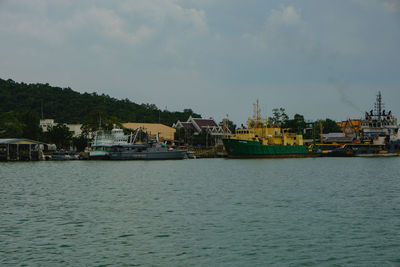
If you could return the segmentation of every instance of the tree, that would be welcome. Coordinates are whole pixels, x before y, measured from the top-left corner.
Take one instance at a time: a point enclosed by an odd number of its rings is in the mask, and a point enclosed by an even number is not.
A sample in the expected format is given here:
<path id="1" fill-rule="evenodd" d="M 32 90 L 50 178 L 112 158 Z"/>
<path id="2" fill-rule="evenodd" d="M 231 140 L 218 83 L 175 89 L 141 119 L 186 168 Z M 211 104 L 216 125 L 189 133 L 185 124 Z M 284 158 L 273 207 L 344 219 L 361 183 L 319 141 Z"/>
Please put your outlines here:
<path id="1" fill-rule="evenodd" d="M 32 84 L 18 83 L 11 80 L 6 80 L 0 79 L 0 113 L 12 111 L 16 114 L 35 111 L 38 115 L 43 112 L 44 117 L 53 119 L 56 121 L 67 123 L 86 123 L 92 129 L 97 129 L 100 122 L 104 123 L 106 118 L 113 116 L 124 122 L 144 122 L 155 123 L 160 122 L 167 125 L 171 125 L 177 121 L 185 121 L 189 116 L 196 117 L 202 117 L 194 112 L 190 108 L 186 108 L 183 112 L 171 112 L 166 109 L 162 111 L 153 104 L 137 104 L 127 99 L 119 100 L 104 94 L 90 93 L 79 93 L 74 91 L 70 88 L 53 87 L 48 84 Z"/>
<path id="2" fill-rule="evenodd" d="M 293 132 L 302 132 L 306 127 L 306 123 L 304 119 L 304 116 L 299 114 L 295 114 L 293 119 L 291 120 L 287 120 L 282 126 L 283 128 L 287 128 L 291 130 Z"/>
<path id="3" fill-rule="evenodd" d="M 12 111 L 8 112 L 5 112 L 0 114 L 0 137 L 5 138 L 18 138 L 22 137 L 24 130 L 25 125 L 19 120 L 16 114 Z"/>
<path id="4" fill-rule="evenodd" d="M 39 116 L 37 112 L 33 111 L 27 111 L 19 115 L 20 119 L 24 126 L 23 129 L 22 137 L 34 140 L 39 140 L 42 138 L 43 134 L 42 128 L 40 127 L 39 122 Z"/>
<path id="5" fill-rule="evenodd" d="M 57 125 L 49 128 L 47 133 L 46 134 L 47 140 L 49 143 L 53 143 L 56 145 L 57 149 L 68 149 L 70 146 L 72 138 L 72 133 L 70 132 L 68 127 L 64 124 L 59 124 Z"/>
<path id="6" fill-rule="evenodd" d="M 113 116 L 106 118 L 104 123 L 103 126 L 105 130 L 111 130 L 116 127 L 120 128 L 121 129 L 123 128 L 122 124 L 119 118 L 115 117 L 116 116 Z"/>
<path id="7" fill-rule="evenodd" d="M 275 108 L 271 111 L 273 112 L 273 117 L 269 117 L 268 119 L 270 124 L 277 125 L 281 125 L 287 123 L 287 122 L 289 118 L 287 114 L 285 113 L 285 109 L 283 108 Z"/>
<path id="8" fill-rule="evenodd" d="M 328 118 L 324 121 L 322 121 L 323 127 L 323 133 L 341 132 L 342 132 L 341 128 L 338 126 L 336 122 Z"/>
<path id="9" fill-rule="evenodd" d="M 72 137 L 72 143 L 74 147 L 75 147 L 78 152 L 80 152 L 84 151 L 88 144 L 89 140 L 84 134 L 82 134 L 76 137 Z"/>
<path id="10" fill-rule="evenodd" d="M 86 114 L 83 123 L 81 127 L 84 132 L 86 133 L 93 132 L 99 129 L 100 125 L 102 124 L 102 120 L 104 120 L 106 115 L 104 111 L 97 110 L 93 110 Z"/>
<path id="11" fill-rule="evenodd" d="M 236 128 L 237 128 L 236 124 L 233 123 L 233 121 L 228 120 L 228 127 L 230 131 L 232 134 L 235 133 Z"/>

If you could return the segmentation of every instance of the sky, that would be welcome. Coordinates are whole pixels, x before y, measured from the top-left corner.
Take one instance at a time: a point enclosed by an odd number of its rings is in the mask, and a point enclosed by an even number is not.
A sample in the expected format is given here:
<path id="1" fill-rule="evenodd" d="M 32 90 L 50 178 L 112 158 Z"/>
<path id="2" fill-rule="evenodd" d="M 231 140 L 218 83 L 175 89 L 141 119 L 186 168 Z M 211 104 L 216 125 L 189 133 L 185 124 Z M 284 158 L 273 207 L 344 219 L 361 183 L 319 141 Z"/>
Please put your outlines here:
<path id="1" fill-rule="evenodd" d="M 307 120 L 324 119 L 345 120 L 349 118 L 361 118 L 364 112 L 372 109 L 377 93 L 381 90 L 385 107 L 400 118 L 400 0 L 240 0 L 5 0 L 0 0 L 0 78 L 29 83 L 48 83 L 53 86 L 68 87 L 79 92 L 96 92 L 120 99 L 127 98 L 133 102 L 155 104 L 162 110 L 179 111 L 189 107 L 206 118 L 212 117 L 219 121 L 227 116 L 239 126 L 252 116 L 253 108 L 252 104 L 259 100 L 263 116 L 271 116 L 272 109 L 283 107 L 291 118 L 296 113 L 304 115 Z"/>

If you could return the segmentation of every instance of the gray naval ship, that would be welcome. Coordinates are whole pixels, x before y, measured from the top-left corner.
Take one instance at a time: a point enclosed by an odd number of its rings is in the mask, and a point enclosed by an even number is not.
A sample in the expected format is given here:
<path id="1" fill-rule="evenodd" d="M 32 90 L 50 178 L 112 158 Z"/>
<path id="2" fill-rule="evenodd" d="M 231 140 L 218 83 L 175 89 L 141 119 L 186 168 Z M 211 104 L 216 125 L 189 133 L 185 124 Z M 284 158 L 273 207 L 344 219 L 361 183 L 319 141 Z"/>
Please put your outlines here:
<path id="1" fill-rule="evenodd" d="M 164 144 L 154 143 L 145 143 L 143 144 L 136 144 L 116 145 L 111 148 L 108 153 L 108 159 L 113 160 L 159 160 L 178 159 L 182 159 L 187 158 L 187 150 L 172 149 L 168 149 Z"/>

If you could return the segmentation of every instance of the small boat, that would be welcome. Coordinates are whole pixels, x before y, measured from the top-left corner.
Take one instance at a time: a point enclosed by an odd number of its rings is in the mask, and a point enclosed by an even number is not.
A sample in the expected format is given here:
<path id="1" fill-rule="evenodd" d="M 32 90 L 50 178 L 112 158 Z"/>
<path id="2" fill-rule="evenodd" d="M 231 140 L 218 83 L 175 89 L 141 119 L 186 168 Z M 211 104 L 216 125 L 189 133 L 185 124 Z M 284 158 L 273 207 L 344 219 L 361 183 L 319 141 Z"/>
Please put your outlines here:
<path id="1" fill-rule="evenodd" d="M 59 161 L 68 160 L 75 160 L 79 159 L 78 156 L 73 153 L 74 152 L 57 151 L 52 153 L 51 160 Z"/>

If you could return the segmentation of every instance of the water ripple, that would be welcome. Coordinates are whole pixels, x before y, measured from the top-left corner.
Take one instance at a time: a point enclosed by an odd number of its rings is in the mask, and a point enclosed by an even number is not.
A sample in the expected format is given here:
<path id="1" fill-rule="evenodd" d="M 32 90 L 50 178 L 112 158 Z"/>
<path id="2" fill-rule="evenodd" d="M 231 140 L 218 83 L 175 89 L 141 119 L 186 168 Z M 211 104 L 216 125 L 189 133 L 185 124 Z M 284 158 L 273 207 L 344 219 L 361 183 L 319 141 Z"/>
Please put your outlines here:
<path id="1" fill-rule="evenodd" d="M 99 162 L 93 161 L 0 163 L 0 265 L 39 266 L 186 266 L 190 265 L 257 266 L 281 265 L 286 266 L 352 265 L 361 266 L 400 266 L 400 180 L 399 159 L 333 159 L 234 160 L 219 159 L 151 162 Z"/>

